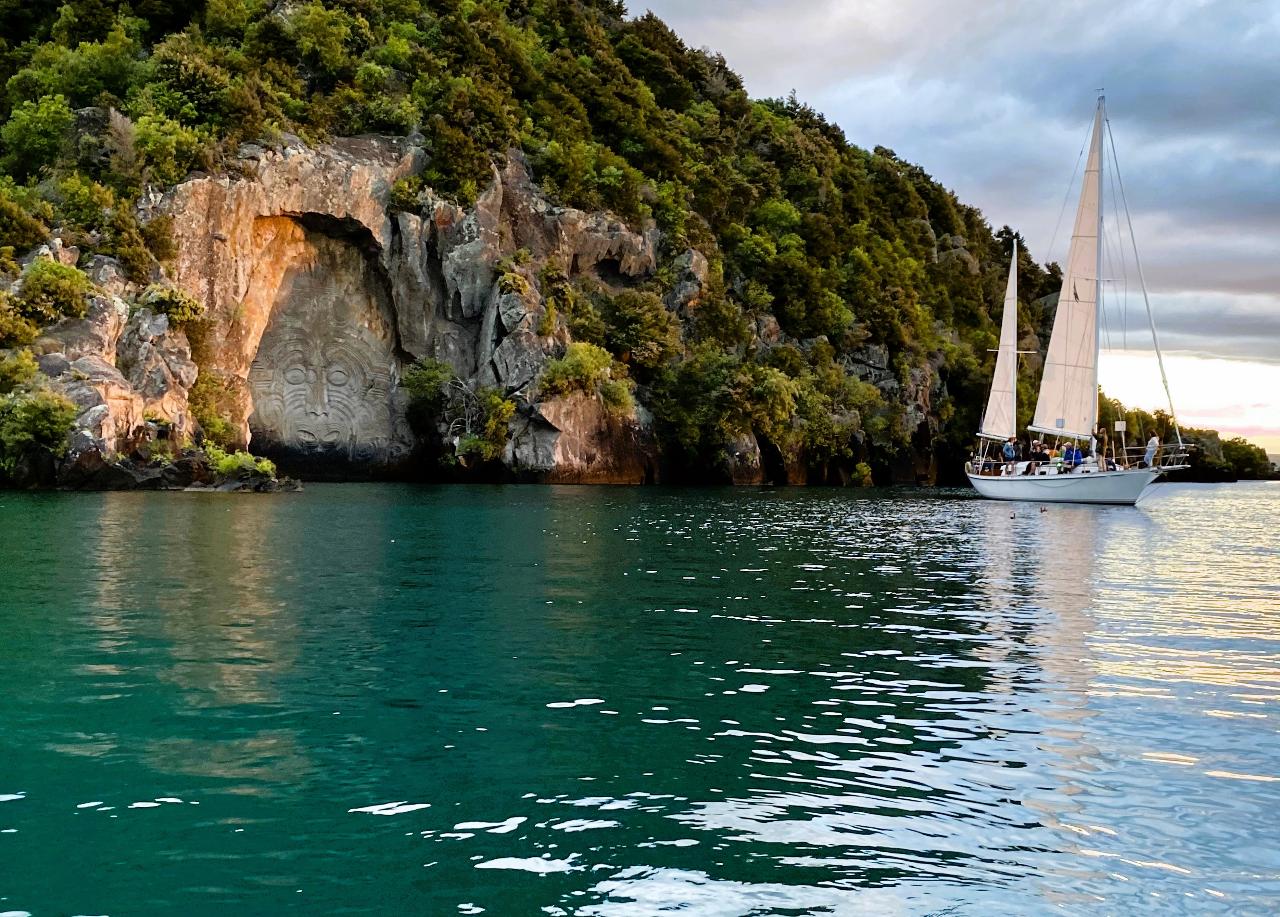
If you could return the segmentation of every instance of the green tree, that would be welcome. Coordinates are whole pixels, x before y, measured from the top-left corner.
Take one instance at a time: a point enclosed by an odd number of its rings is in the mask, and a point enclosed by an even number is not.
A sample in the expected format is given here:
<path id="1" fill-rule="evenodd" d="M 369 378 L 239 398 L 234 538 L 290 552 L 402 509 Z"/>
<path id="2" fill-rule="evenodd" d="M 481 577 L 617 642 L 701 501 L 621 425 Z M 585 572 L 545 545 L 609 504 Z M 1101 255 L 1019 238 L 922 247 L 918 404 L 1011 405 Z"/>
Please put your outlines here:
<path id="1" fill-rule="evenodd" d="M 1223 458 L 1234 474 L 1243 479 L 1256 480 L 1270 476 L 1270 462 L 1264 449 L 1249 442 L 1238 436 L 1222 441 Z"/>
<path id="2" fill-rule="evenodd" d="M 0 140 L 6 152 L 3 158 L 3 167 L 21 181 L 47 173 L 68 143 L 75 116 L 63 95 L 49 95 L 34 101 L 25 101 L 13 111 L 8 120 L 0 130 Z"/>

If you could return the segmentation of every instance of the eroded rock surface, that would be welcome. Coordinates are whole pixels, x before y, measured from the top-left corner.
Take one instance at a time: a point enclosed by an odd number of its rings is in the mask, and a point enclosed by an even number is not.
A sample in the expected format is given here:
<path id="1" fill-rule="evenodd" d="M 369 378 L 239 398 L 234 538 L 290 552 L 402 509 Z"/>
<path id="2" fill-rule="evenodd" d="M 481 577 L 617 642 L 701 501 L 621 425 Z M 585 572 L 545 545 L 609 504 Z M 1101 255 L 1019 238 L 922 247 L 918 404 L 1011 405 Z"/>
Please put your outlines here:
<path id="1" fill-rule="evenodd" d="M 179 255 L 172 269 L 175 283 L 205 304 L 211 324 L 205 370 L 217 374 L 232 391 L 241 444 L 294 467 L 333 464 L 351 470 L 397 469 L 413 449 L 398 383 L 406 366 L 424 356 L 444 361 L 467 383 L 496 386 L 527 404 L 537 403 L 535 384 L 547 361 L 563 352 L 565 334 L 538 326 L 546 312 L 530 266 L 519 289 L 503 286 L 502 264 L 519 250 L 532 266 L 554 262 L 571 276 L 589 275 L 608 286 L 627 286 L 656 270 L 657 230 L 638 233 L 611 217 L 555 206 L 533 184 L 522 156 L 513 152 L 471 209 L 464 208 L 424 191 L 417 212 L 389 212 L 392 186 L 422 169 L 423 153 L 402 141 L 360 137 L 312 150 L 293 140 L 278 150 L 246 146 L 238 169 L 186 181 L 153 203 L 153 210 L 172 216 Z M 604 456 L 606 448 L 623 448 L 628 433 L 603 441 L 600 411 L 536 405 L 539 447 L 507 452 L 511 469 L 556 479 L 631 480 L 641 459 Z M 611 421 L 620 431 L 637 423 Z"/>

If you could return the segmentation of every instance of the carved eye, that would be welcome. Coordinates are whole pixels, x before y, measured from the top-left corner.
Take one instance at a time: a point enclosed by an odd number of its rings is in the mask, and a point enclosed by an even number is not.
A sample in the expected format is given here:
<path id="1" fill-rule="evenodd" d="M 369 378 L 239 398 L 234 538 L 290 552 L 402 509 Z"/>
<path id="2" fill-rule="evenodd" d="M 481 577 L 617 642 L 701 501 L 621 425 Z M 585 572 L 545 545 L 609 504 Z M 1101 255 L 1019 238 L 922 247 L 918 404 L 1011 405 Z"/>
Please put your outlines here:
<path id="1" fill-rule="evenodd" d="M 288 384 L 295 385 L 305 384 L 306 380 L 306 372 L 304 368 L 300 366 L 293 366 L 286 369 L 284 375 L 285 380 Z"/>
<path id="2" fill-rule="evenodd" d="M 337 367 L 329 369 L 328 380 L 331 385 L 338 386 L 342 386 L 346 385 L 349 379 L 349 375 L 344 369 Z"/>

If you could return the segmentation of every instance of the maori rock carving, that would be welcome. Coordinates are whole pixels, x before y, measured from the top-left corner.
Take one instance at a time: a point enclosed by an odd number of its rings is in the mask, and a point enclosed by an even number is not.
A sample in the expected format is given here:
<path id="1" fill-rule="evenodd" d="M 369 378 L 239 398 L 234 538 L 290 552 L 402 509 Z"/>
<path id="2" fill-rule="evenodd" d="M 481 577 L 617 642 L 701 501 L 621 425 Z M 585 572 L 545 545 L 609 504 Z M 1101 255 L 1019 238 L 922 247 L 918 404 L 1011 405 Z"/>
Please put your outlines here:
<path id="1" fill-rule="evenodd" d="M 316 259 L 294 271 L 263 335 L 247 379 L 254 410 L 249 420 L 253 445 L 268 454 L 284 452 L 298 457 L 377 465 L 395 461 L 408 453 L 411 440 L 397 396 L 399 369 L 389 311 L 367 282 L 356 250 L 327 239 L 320 243 Z"/>

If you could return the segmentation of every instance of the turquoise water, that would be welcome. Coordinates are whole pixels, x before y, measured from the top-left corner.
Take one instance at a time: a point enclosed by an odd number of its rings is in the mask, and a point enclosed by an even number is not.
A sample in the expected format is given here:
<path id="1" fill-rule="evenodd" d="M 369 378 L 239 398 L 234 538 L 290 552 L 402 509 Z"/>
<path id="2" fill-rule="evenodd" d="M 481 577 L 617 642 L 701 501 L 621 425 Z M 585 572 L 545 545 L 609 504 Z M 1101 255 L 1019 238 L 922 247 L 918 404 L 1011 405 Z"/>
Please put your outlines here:
<path id="1" fill-rule="evenodd" d="M 938 495 L 845 491 L 312 485 L 302 495 L 0 494 L 0 912 L 60 915 L 347 913 L 651 915 L 1009 913 L 1271 913 L 1280 901 L 1280 485 L 1162 486 L 1141 508 L 1010 505 Z"/>

